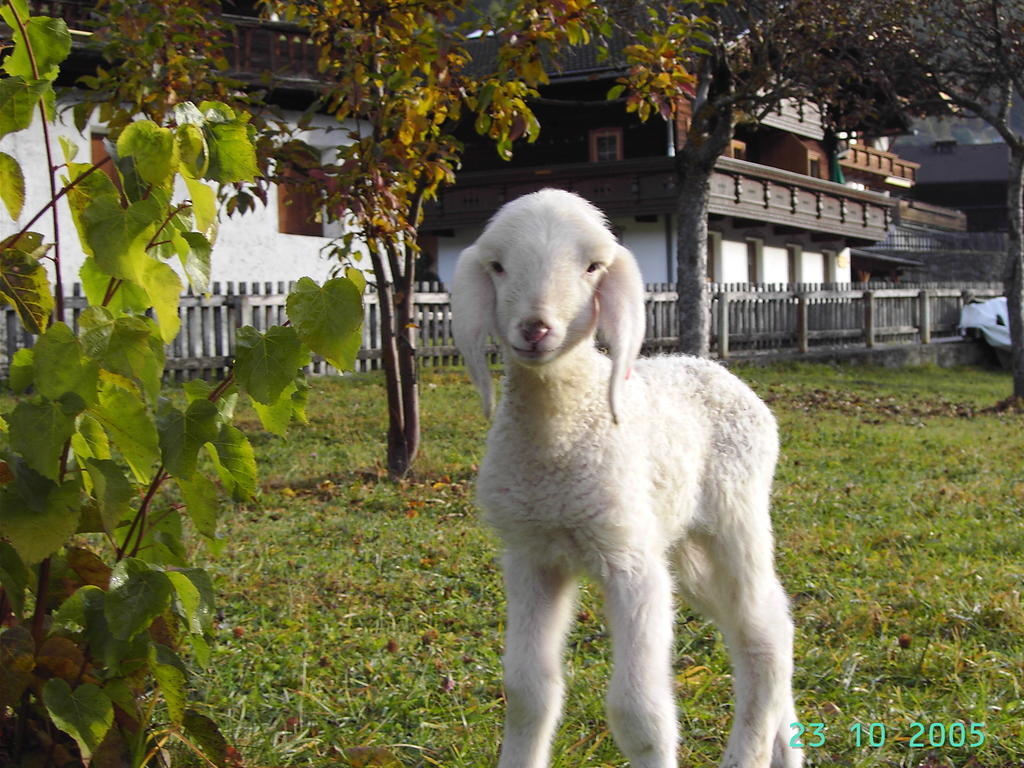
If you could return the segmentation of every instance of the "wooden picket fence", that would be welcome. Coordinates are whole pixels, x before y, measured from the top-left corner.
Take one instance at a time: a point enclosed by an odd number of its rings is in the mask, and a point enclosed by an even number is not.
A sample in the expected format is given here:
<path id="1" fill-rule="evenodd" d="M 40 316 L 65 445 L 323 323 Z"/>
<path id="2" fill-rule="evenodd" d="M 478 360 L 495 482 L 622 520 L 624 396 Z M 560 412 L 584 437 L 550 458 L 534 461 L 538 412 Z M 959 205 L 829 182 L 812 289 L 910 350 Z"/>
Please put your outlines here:
<path id="1" fill-rule="evenodd" d="M 721 358 L 811 351 L 818 348 L 899 344 L 925 344 L 957 337 L 960 311 L 965 302 L 1002 295 L 1002 287 L 999 283 L 851 284 L 759 285 L 761 284 L 708 284 L 711 314 L 712 352 Z M 249 324 L 262 331 L 285 320 L 285 302 L 289 286 L 284 283 L 234 283 L 214 284 L 210 296 L 184 295 L 180 304 L 181 332 L 166 349 L 166 375 L 173 380 L 222 377 L 233 360 L 235 329 Z M 416 303 L 419 360 L 423 366 L 450 366 L 461 362 L 453 341 L 449 295 L 440 283 L 424 283 L 417 286 Z M 679 337 L 674 284 L 647 285 L 647 336 L 644 348 L 647 353 L 674 350 Z M 362 371 L 379 369 L 381 342 L 380 315 L 376 294 L 366 293 L 363 342 L 356 369 Z M 22 330 L 12 308 L 5 307 L 0 332 L 0 375 L 5 376 L 16 349 L 34 344 L 34 338 Z M 77 318 L 87 304 L 77 285 L 66 301 L 68 319 L 77 330 Z M 309 371 L 314 374 L 338 373 L 322 359 L 314 359 Z"/>

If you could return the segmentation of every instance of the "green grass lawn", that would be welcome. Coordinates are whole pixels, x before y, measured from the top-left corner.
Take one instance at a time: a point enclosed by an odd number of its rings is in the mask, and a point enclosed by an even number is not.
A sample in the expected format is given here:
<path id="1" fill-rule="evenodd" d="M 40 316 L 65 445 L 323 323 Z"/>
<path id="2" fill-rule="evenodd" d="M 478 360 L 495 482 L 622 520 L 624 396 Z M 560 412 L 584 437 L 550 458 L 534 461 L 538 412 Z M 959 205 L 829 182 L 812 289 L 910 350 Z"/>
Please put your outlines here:
<path id="1" fill-rule="evenodd" d="M 999 767 L 1024 765 L 1024 607 L 1024 415 L 990 410 L 1011 387 L 1007 374 L 980 370 L 884 369 L 793 366 L 738 369 L 778 414 L 783 444 L 774 505 L 779 571 L 792 600 L 797 630 L 795 687 L 800 718 L 811 726 L 803 737 L 809 765 Z M 208 564 L 220 589 L 219 641 L 199 692 L 246 767 L 378 765 L 468 767 L 494 765 L 500 736 L 503 603 L 495 540 L 476 520 L 471 489 L 486 430 L 475 393 L 459 373 L 429 373 L 423 377 L 423 448 L 414 476 L 400 486 L 383 479 L 383 389 L 376 375 L 316 381 L 310 396 L 310 425 L 293 429 L 287 442 L 261 432 L 253 415 L 242 415 L 261 461 L 262 501 L 224 511 L 225 552 Z M 568 686 L 566 713 L 556 741 L 554 766 L 625 766 L 604 722 L 603 697 L 609 674 L 609 641 L 595 588 L 583 588 L 566 655 Z M 680 766 L 716 766 L 729 728 L 731 701 L 728 661 L 715 627 L 680 605 L 675 657 L 681 725 Z"/>

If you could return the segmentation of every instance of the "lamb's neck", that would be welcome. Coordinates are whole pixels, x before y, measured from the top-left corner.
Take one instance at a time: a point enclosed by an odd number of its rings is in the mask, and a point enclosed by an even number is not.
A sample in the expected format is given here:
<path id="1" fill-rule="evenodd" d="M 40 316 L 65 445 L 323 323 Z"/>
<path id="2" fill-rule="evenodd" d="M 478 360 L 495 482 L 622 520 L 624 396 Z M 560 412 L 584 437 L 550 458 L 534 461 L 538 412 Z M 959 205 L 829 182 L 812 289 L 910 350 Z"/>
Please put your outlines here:
<path id="1" fill-rule="evenodd" d="M 506 380 L 504 390 L 505 406 L 515 411 L 516 417 L 530 424 L 531 431 L 536 434 L 553 430 L 563 434 L 574 424 L 580 427 L 593 426 L 594 414 L 603 414 L 607 399 L 610 362 L 593 347 L 580 347 L 537 369 L 510 362 L 506 365 Z"/>

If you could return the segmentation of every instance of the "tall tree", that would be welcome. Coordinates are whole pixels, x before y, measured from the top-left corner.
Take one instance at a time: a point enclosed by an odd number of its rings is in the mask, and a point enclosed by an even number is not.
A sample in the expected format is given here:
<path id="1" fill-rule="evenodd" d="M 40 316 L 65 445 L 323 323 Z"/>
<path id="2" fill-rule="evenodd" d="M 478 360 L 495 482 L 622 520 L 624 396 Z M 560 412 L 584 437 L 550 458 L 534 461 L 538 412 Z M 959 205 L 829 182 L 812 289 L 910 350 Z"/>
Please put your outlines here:
<path id="1" fill-rule="evenodd" d="M 404 476 L 417 454 L 420 436 L 414 300 L 418 232 L 423 204 L 444 184 L 452 183 L 462 148 L 453 133 L 460 120 L 472 118 L 478 131 L 493 138 L 502 157 L 510 156 L 513 140 L 537 136 L 538 126 L 526 100 L 545 76 L 540 56 L 563 42 L 579 42 L 587 35 L 578 10 L 590 0 L 531 1 L 508 4 L 497 21 L 478 20 L 473 28 L 457 27 L 455 18 L 468 12 L 466 0 L 317 0 L 267 0 L 266 7 L 308 29 L 321 50 L 320 67 L 328 83 L 321 106 L 343 126 L 345 141 L 337 147 L 337 161 L 324 165 L 323 203 L 328 217 L 345 225 L 336 252 L 357 259 L 365 253 L 371 262 L 381 314 L 382 360 L 385 376 L 389 418 L 387 464 L 391 476 Z M 499 49 L 494 68 L 472 67 L 465 43 L 468 32 L 494 37 Z"/>
<path id="2" fill-rule="evenodd" d="M 920 112 L 981 118 L 993 127 L 1007 145 L 1010 157 L 1007 188 L 1008 234 L 1004 281 L 1008 304 L 1014 397 L 1024 398 L 1024 193 L 1024 134 L 1010 122 L 1011 108 L 1024 97 L 1024 5 L 1018 0 L 904 0 L 888 10 L 888 29 L 872 46 L 882 46 L 881 56 L 901 62 L 901 88 L 896 88 L 907 108 Z"/>
<path id="3" fill-rule="evenodd" d="M 643 118 L 654 113 L 676 124 L 681 136 L 676 152 L 678 242 L 679 350 L 706 357 L 710 344 L 710 304 L 706 285 L 709 191 L 715 163 L 730 145 L 738 121 L 756 122 L 788 103 L 800 101 L 829 101 L 839 82 L 822 63 L 831 55 L 824 40 L 812 36 L 812 21 L 821 15 L 820 4 L 813 0 L 793 0 L 781 3 L 770 0 L 707 0 L 703 2 L 609 3 L 609 18 L 628 42 L 624 49 L 628 70 L 611 96 L 625 95 L 627 108 Z"/>

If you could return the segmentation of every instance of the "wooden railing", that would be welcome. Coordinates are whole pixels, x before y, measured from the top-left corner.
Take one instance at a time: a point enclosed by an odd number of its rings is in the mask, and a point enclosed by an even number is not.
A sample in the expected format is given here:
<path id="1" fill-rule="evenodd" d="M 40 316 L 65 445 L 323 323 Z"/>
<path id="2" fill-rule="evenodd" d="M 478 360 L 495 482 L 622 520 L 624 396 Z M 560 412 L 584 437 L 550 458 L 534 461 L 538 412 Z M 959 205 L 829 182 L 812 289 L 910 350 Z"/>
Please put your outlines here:
<path id="1" fill-rule="evenodd" d="M 454 188 L 445 189 L 425 210 L 424 230 L 461 228 L 482 225 L 502 203 L 546 186 L 576 191 L 611 216 L 674 213 L 678 205 L 672 157 L 655 157 L 615 162 L 575 164 L 538 168 L 461 173 Z M 883 239 L 892 221 L 896 200 L 874 192 L 851 189 L 839 184 L 724 156 L 717 161 L 710 182 L 709 213 L 767 225 L 792 227 L 867 243 Z"/>
<path id="2" fill-rule="evenodd" d="M 252 17 L 224 14 L 221 18 L 229 32 L 224 55 L 229 65 L 228 74 L 244 80 L 257 81 L 269 76 L 276 85 L 299 84 L 305 87 L 314 87 L 324 79 L 318 69 L 319 49 L 305 30 L 294 24 L 264 20 Z M 96 0 L 29 0 L 32 14 L 62 18 L 74 32 L 89 33 L 97 24 L 93 12 Z M 76 44 L 89 46 L 88 34 L 75 36 Z"/>
<path id="3" fill-rule="evenodd" d="M 854 144 L 849 146 L 847 154 L 840 161 L 840 165 L 846 170 L 904 179 L 912 183 L 916 180 L 916 172 L 921 164 L 903 159 L 896 154 L 861 145 Z"/>
<path id="4" fill-rule="evenodd" d="M 894 344 L 924 344 L 957 337 L 960 310 L 966 301 L 1001 295 L 1001 286 L 991 283 L 880 286 L 875 284 L 803 285 L 708 284 L 708 294 L 711 305 L 713 352 L 721 359 L 811 351 L 824 348 Z M 211 296 L 183 295 L 180 308 L 181 332 L 166 349 L 165 376 L 177 380 L 199 377 L 218 378 L 228 370 L 233 359 L 235 329 L 248 324 L 262 330 L 284 322 L 287 287 L 284 283 L 234 284 L 214 284 Z M 423 366 L 447 366 L 461 363 L 453 339 L 449 295 L 439 283 L 421 284 L 416 295 L 417 353 Z M 679 340 L 675 287 L 664 283 L 647 286 L 647 335 L 644 353 L 674 350 Z M 362 345 L 356 369 L 363 371 L 380 368 L 380 313 L 375 293 L 366 294 Z M 12 308 L 5 307 L 0 325 L 0 375 L 6 376 L 11 357 L 18 348 L 32 346 L 34 338 L 22 331 Z M 87 303 L 78 290 L 66 299 L 67 319 L 74 328 Z M 337 371 L 318 358 L 309 367 L 313 374 L 331 374 Z"/>

